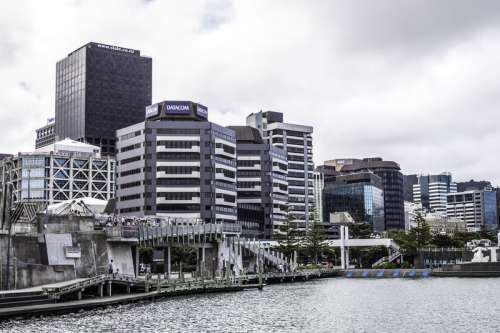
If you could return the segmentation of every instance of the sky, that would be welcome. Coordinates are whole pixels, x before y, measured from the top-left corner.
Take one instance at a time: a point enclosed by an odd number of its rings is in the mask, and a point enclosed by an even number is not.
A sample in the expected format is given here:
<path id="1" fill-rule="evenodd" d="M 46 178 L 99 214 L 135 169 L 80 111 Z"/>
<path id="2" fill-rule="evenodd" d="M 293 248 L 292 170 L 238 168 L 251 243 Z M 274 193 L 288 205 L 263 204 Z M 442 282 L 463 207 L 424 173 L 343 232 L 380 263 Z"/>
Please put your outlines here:
<path id="1" fill-rule="evenodd" d="M 286 122 L 314 126 L 314 159 L 316 164 L 335 158 L 381 157 L 399 162 L 404 174 L 451 172 L 456 181 L 489 179 L 495 185 L 500 185 L 500 130 L 500 74 L 500 1 L 432 0 L 337 1 L 255 0 L 191 0 L 177 1 L 111 0 L 31 1 L 18 0 L 0 2 L 0 152 L 13 153 L 34 150 L 35 130 L 54 115 L 55 83 L 55 64 L 70 52 L 91 41 L 137 49 L 153 59 L 153 102 L 164 100 L 191 100 L 208 106 L 210 120 L 221 125 L 244 125 L 247 114 L 261 110 L 283 111 Z"/>

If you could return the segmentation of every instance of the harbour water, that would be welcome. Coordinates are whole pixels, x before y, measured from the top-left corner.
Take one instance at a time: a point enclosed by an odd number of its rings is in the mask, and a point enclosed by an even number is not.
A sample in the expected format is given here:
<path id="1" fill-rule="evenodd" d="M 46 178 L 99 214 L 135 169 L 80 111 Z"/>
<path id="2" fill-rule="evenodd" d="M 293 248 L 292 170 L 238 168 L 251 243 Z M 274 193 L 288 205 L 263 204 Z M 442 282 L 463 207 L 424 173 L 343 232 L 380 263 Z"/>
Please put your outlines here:
<path id="1" fill-rule="evenodd" d="M 500 278 L 473 279 L 461 278 L 397 279 L 351 279 L 337 278 L 298 283 L 266 286 L 263 291 L 251 290 L 241 292 L 192 296 L 167 299 L 154 303 L 131 304 L 65 315 L 0 322 L 0 332 L 189 332 L 483 332 L 500 332 L 500 303 L 497 298 L 500 293 Z"/>

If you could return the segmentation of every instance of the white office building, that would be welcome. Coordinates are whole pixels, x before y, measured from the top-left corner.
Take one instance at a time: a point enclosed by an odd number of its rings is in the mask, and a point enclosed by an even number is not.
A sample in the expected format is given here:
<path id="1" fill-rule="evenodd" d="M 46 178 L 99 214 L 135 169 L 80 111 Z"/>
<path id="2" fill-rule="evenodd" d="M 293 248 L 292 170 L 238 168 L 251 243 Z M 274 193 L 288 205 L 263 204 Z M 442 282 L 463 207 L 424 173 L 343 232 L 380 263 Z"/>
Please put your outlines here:
<path id="1" fill-rule="evenodd" d="M 474 232 L 484 229 L 491 230 L 495 230 L 497 227 L 497 209 L 496 192 L 484 190 L 474 190 L 470 191 L 460 192 L 447 195 L 447 216 L 452 217 L 465 222 L 469 231 Z"/>
<path id="2" fill-rule="evenodd" d="M 323 219 L 323 198 L 322 198 L 324 186 L 324 173 L 319 171 L 314 171 L 313 174 L 314 179 L 313 177 L 314 196 L 315 206 L 314 217 L 316 221 L 322 221 Z"/>
<path id="3" fill-rule="evenodd" d="M 288 175 L 287 173 L 288 187 L 289 212 L 296 227 L 300 230 L 305 230 L 311 217 L 310 215 L 314 206 L 313 173 L 314 169 L 312 145 L 312 138 L 313 128 L 310 126 L 283 123 L 283 114 L 279 112 L 269 111 L 261 112 L 250 114 L 247 118 L 247 125 L 258 129 L 261 133 L 263 138 L 270 144 L 274 146 L 285 150 L 287 154 L 288 164 Z"/>
<path id="4" fill-rule="evenodd" d="M 68 139 L 47 145 L 33 152 L 21 153 L 7 158 L 2 161 L 2 183 L 12 184 L 12 194 L 14 203 L 23 202 L 37 202 L 48 205 L 68 200 L 88 197 L 103 200 L 108 200 L 114 197 L 115 185 L 115 159 L 110 157 L 101 158 L 99 147 Z"/>
<path id="5" fill-rule="evenodd" d="M 203 105 L 189 101 L 162 101 L 146 108 L 146 121 L 117 130 L 117 209 L 121 215 L 140 216 L 155 215 L 161 217 L 192 219 L 199 219 L 208 223 L 237 223 L 236 135 L 234 131 L 208 121 L 208 109 Z"/>
<path id="6" fill-rule="evenodd" d="M 421 205 L 425 211 L 446 214 L 447 196 L 448 194 L 457 192 L 457 184 L 452 181 L 452 177 L 450 173 L 443 173 L 436 175 L 419 175 L 417 184 L 413 184 L 413 194 L 414 202 Z"/>

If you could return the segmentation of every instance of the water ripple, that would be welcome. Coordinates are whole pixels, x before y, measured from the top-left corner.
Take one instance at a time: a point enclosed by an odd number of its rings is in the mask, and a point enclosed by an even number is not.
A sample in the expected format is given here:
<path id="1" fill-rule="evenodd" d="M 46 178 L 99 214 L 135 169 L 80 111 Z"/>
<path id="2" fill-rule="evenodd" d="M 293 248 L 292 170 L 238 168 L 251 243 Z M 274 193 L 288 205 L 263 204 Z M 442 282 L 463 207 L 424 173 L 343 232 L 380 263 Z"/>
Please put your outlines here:
<path id="1" fill-rule="evenodd" d="M 263 291 L 253 290 L 235 293 L 212 294 L 173 298 L 153 303 L 143 303 L 117 306 L 65 315 L 23 320 L 12 320 L 0 323 L 0 331 L 5 332 L 215 332 L 432 332 L 500 332 L 500 322 L 498 316 L 500 305 L 496 295 L 500 294 L 500 279 L 446 279 L 430 278 L 423 280 L 386 279 L 375 280 L 347 279 L 328 279 L 302 283 L 267 286 Z"/>

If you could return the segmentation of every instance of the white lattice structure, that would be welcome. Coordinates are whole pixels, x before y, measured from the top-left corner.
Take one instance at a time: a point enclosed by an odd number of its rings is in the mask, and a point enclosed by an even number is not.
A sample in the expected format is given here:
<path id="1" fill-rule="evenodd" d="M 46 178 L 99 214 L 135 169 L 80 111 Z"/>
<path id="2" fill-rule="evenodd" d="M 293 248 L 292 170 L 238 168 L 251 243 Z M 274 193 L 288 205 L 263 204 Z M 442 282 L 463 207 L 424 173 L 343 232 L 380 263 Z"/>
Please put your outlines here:
<path id="1" fill-rule="evenodd" d="M 114 178 L 115 168 L 115 160 L 109 157 L 100 158 L 98 154 L 85 154 L 80 151 L 70 152 L 66 146 L 64 151 L 27 153 L 21 153 L 2 161 L 2 181 L 11 183 L 13 187 L 13 203 L 24 201 L 35 202 L 42 202 L 49 205 L 67 200 L 88 197 L 103 200 L 108 200 L 114 197 L 115 182 Z"/>

